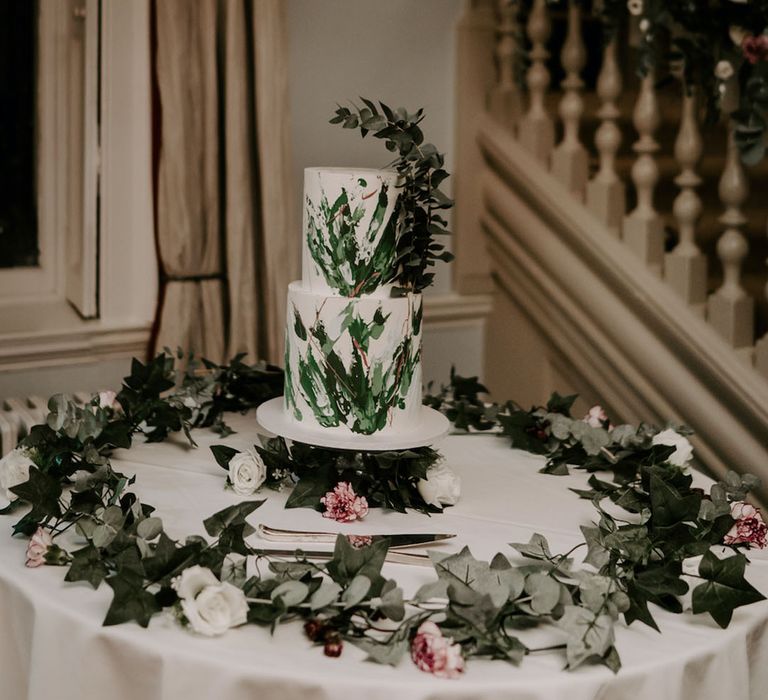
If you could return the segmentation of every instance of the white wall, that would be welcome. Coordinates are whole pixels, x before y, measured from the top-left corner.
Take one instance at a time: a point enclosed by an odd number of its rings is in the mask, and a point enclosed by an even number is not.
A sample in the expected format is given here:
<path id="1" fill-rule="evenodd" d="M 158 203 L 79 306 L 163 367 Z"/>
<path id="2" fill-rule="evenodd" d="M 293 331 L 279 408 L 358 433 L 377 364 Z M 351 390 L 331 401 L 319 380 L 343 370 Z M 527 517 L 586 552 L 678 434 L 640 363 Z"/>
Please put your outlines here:
<path id="1" fill-rule="evenodd" d="M 296 205 L 300 209 L 304 167 L 314 166 L 385 167 L 392 159 L 381 141 L 328 123 L 338 103 L 359 102 L 359 96 L 382 101 L 392 107 L 402 106 L 411 111 L 423 106 L 427 116 L 422 124 L 425 138 L 446 154 L 446 168 L 452 172 L 454 145 L 455 28 L 463 6 L 460 0 L 288 0 L 290 51 L 290 81 L 294 169 L 297 188 Z M 425 329 L 424 352 L 425 380 L 446 380 L 451 363 L 463 374 L 480 374 L 482 362 L 482 330 L 476 323 L 444 325 L 428 322 Z M 451 288 L 450 265 L 439 265 L 436 283 L 427 293 L 431 295 L 448 294 Z M 444 190 L 450 195 L 450 178 Z"/>

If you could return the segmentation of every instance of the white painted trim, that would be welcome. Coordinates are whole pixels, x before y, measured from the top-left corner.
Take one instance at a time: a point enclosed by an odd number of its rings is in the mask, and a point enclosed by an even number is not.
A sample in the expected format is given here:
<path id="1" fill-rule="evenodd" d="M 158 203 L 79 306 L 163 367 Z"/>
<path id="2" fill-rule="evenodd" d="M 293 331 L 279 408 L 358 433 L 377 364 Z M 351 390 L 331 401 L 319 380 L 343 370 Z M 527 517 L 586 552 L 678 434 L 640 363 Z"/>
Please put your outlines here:
<path id="1" fill-rule="evenodd" d="M 768 384 L 736 354 L 657 277 L 650 272 L 552 177 L 509 135 L 490 121 L 484 123 L 479 139 L 490 170 L 486 176 L 484 226 L 490 238 L 495 277 L 500 290 L 508 294 L 534 322 L 568 372 L 574 373 L 626 419 L 676 420 L 691 425 L 697 433 L 696 444 L 700 460 L 718 474 L 730 468 L 768 477 Z"/>
<path id="2" fill-rule="evenodd" d="M 470 295 L 450 292 L 442 294 L 425 294 L 423 299 L 424 317 L 425 326 L 429 328 L 439 328 L 475 326 L 484 324 L 492 308 L 492 296 L 484 294 Z"/>
<path id="3" fill-rule="evenodd" d="M 146 326 L 109 328 L 100 326 L 90 328 L 86 326 L 81 328 L 72 328 L 55 331 L 43 331 L 32 334 L 20 334 L 4 336 L 0 348 L 0 376 L 4 373 L 47 367 L 59 367 L 69 365 L 76 365 L 116 358 L 144 357 L 149 337 L 150 328 Z"/>
<path id="4" fill-rule="evenodd" d="M 151 180 L 151 98 L 148 0 L 112 0 L 102 3 L 101 134 L 100 265 L 100 319 L 82 320 L 66 302 L 60 273 L 55 287 L 39 295 L 0 299 L 0 372 L 83 363 L 118 357 L 144 356 L 157 297 L 157 269 L 154 247 Z M 57 208 L 66 200 L 66 173 L 60 167 L 44 172 L 48 185 L 55 189 Z M 63 235 L 56 240 L 57 259 L 63 261 Z M 50 3 L 51 8 L 70 8 L 69 3 Z M 58 92 L 67 91 L 65 84 L 57 87 Z M 69 19 L 68 10 L 58 17 Z"/>

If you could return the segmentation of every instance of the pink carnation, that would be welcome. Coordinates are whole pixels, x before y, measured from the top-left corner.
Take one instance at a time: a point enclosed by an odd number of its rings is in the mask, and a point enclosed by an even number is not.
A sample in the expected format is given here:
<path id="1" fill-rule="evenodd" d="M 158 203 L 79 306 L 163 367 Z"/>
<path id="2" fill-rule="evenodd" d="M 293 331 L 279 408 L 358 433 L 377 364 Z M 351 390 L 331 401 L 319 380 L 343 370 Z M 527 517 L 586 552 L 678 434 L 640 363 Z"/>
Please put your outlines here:
<path id="1" fill-rule="evenodd" d="M 373 541 L 373 537 L 365 535 L 348 535 L 347 538 L 348 541 L 354 548 L 359 549 L 371 545 Z"/>
<path id="2" fill-rule="evenodd" d="M 31 537 L 28 544 L 26 554 L 26 566 L 32 568 L 38 567 L 46 563 L 45 556 L 48 551 L 53 544 L 53 540 L 49 531 L 39 526 L 37 530 Z"/>
<path id="3" fill-rule="evenodd" d="M 759 510 L 745 502 L 739 501 L 731 504 L 731 515 L 736 521 L 723 540 L 725 545 L 746 544 L 762 549 L 768 546 L 766 539 L 768 528 L 763 520 Z"/>
<path id="4" fill-rule="evenodd" d="M 319 501 L 326 507 L 323 517 L 333 519 L 339 522 L 351 522 L 365 517 L 368 512 L 367 500 L 363 497 L 356 495 L 351 485 L 347 482 L 339 482 L 333 491 L 327 492 Z"/>
<path id="5" fill-rule="evenodd" d="M 608 416 L 604 409 L 601 405 L 596 405 L 589 409 L 589 410 L 582 420 L 592 427 L 595 428 L 602 428 L 607 422 L 610 430 L 613 426 L 608 423 L 609 420 Z"/>
<path id="6" fill-rule="evenodd" d="M 747 36 L 743 39 L 742 46 L 742 52 L 745 59 L 754 65 L 761 61 L 768 59 L 768 36 L 763 35 L 757 36 Z"/>
<path id="7" fill-rule="evenodd" d="M 464 660 L 460 644 L 453 644 L 452 638 L 444 637 L 439 627 L 431 621 L 426 621 L 420 625 L 411 644 L 411 657 L 416 666 L 422 671 L 431 673 L 437 677 L 448 678 L 458 678 L 464 670 Z"/>

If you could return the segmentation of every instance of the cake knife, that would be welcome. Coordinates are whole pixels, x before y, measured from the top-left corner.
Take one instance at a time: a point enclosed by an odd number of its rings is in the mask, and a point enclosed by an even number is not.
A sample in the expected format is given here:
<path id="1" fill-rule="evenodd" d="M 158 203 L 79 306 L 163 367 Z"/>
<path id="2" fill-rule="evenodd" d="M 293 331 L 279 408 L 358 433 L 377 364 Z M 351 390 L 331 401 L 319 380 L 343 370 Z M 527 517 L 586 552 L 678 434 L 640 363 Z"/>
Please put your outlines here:
<path id="1" fill-rule="evenodd" d="M 347 535 L 354 543 L 363 544 L 370 544 L 383 539 L 390 540 L 390 550 L 430 545 L 455 537 L 455 534 L 437 533 L 399 533 L 387 535 L 361 535 L 355 534 Z M 260 538 L 269 541 L 283 542 L 326 543 L 334 543 L 338 533 L 292 530 L 273 528 L 262 523 L 258 525 L 258 534 Z"/>
<path id="2" fill-rule="evenodd" d="M 391 563 L 424 566 L 433 566 L 429 555 L 391 549 L 386 554 L 385 561 Z M 259 555 L 278 557 L 295 557 L 297 549 L 282 549 L 266 547 L 254 548 L 254 554 Z M 332 559 L 334 555 L 334 551 L 324 550 L 300 550 L 302 558 L 309 560 L 315 560 L 326 561 Z"/>

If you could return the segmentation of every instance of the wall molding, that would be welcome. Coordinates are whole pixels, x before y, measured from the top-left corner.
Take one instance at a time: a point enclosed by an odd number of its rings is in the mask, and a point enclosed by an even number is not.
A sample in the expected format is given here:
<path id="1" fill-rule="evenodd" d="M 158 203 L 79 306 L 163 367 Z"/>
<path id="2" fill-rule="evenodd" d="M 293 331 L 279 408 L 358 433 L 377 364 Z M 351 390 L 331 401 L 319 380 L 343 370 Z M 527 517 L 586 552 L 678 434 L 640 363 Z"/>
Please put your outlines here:
<path id="1" fill-rule="evenodd" d="M 84 325 L 54 330 L 0 335 L 0 374 L 34 369 L 86 364 L 112 359 L 137 357 L 143 358 L 146 354 L 151 326 L 144 324 L 119 326 L 115 327 L 94 326 Z"/>
<path id="2" fill-rule="evenodd" d="M 768 384 L 702 320 L 694 315 L 661 279 L 655 276 L 616 239 L 500 127 L 489 120 L 484 122 L 478 139 L 488 166 L 484 187 L 484 228 L 488 237 L 496 286 L 522 309 L 552 349 L 553 360 L 573 376 L 576 384 L 590 388 L 624 419 L 672 420 L 687 423 L 696 431 L 697 454 L 704 465 L 718 474 L 729 468 L 768 476 Z"/>
<path id="3" fill-rule="evenodd" d="M 429 328 L 465 327 L 469 325 L 474 326 L 483 324 L 491 312 L 493 299 L 492 295 L 486 294 L 461 294 L 457 292 L 449 292 L 437 294 L 426 294 L 423 298 L 423 315 L 425 326 Z"/>

